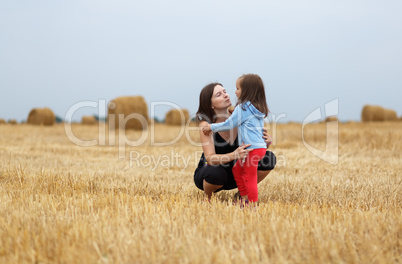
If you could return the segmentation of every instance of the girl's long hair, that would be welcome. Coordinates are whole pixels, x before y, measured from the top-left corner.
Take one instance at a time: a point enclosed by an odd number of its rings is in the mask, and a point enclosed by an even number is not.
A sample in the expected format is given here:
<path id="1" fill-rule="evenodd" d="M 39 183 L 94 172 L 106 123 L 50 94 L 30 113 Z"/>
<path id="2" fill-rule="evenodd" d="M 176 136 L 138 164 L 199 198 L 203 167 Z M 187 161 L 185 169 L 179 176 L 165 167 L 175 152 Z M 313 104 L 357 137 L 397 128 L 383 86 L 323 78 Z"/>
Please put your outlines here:
<path id="1" fill-rule="evenodd" d="M 267 117 L 269 111 L 266 100 L 265 91 L 264 85 L 262 80 L 259 75 L 255 74 L 243 74 L 238 80 L 239 85 L 241 89 L 241 93 L 237 105 L 247 101 L 250 101 L 252 105 L 256 108 Z M 243 104 L 243 111 L 245 106 Z"/>
<path id="2" fill-rule="evenodd" d="M 199 99 L 199 106 L 198 110 L 196 114 L 196 122 L 206 121 L 209 123 L 214 123 L 216 118 L 215 113 L 215 112 L 212 108 L 212 104 L 211 99 L 213 95 L 214 89 L 216 85 L 221 85 L 222 87 L 222 84 L 218 83 L 211 83 L 207 85 L 201 90 L 201 91 Z"/>

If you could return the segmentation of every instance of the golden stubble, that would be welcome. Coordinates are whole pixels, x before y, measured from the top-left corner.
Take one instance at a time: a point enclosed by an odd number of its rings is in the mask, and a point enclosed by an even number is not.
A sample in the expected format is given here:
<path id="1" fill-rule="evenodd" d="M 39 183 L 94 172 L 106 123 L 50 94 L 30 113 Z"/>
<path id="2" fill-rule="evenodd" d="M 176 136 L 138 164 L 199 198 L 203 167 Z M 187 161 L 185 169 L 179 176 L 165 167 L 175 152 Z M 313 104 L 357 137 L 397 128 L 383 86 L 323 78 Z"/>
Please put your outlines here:
<path id="1" fill-rule="evenodd" d="M 259 186 L 259 205 L 257 209 L 242 209 L 231 204 L 235 190 L 215 194 L 211 203 L 205 203 L 203 195 L 193 184 L 193 174 L 201 153 L 201 147 L 194 144 L 199 141 L 194 125 L 181 135 L 181 127 L 156 124 L 154 131 L 148 130 L 145 142 L 139 146 L 126 146 L 123 150 L 124 157 L 119 159 L 119 146 L 109 144 L 109 133 L 105 133 L 107 140 L 104 146 L 81 147 L 74 144 L 67 137 L 63 126 L 0 125 L 0 263 L 253 263 L 401 263 L 402 211 L 401 205 L 402 165 L 402 122 L 356 123 L 339 124 L 339 163 L 332 165 L 318 158 L 308 151 L 302 141 L 300 124 L 283 124 L 266 127 L 274 137 L 271 149 L 277 156 L 277 166 Z M 326 123 L 306 125 L 303 139 L 316 148 L 325 150 Z M 98 138 L 99 127 L 73 124 L 72 130 L 77 138 L 91 140 Z M 128 131 L 126 136 L 134 141 L 142 136 L 141 131 Z"/>

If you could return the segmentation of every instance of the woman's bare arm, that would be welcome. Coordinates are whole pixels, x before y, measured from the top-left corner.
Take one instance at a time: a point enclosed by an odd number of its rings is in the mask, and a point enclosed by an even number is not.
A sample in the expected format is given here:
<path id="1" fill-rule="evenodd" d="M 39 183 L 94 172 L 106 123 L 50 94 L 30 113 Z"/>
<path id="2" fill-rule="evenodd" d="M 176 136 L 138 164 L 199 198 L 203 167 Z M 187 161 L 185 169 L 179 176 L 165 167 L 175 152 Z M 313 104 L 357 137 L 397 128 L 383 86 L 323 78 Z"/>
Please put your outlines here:
<path id="1" fill-rule="evenodd" d="M 202 145 L 203 151 L 206 158 L 208 164 L 213 165 L 220 165 L 225 164 L 236 159 L 241 159 L 247 156 L 247 154 L 253 149 L 244 149 L 250 146 L 250 144 L 245 145 L 243 144 L 234 151 L 226 154 L 215 154 L 215 147 L 212 134 L 206 135 L 203 133 L 202 128 L 209 124 L 205 121 L 201 121 L 199 125 L 200 130 L 200 138 Z"/>

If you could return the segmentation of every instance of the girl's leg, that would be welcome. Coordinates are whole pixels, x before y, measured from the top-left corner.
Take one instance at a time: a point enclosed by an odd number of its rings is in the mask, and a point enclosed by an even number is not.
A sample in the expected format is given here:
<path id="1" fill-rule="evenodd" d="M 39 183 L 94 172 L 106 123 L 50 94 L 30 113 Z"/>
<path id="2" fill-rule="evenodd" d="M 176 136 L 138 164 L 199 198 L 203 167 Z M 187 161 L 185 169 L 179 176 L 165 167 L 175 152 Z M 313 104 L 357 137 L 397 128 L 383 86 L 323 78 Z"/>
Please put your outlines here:
<path id="1" fill-rule="evenodd" d="M 266 178 L 271 171 L 271 170 L 266 171 L 264 170 L 257 170 L 257 184 L 258 184 Z M 234 199 L 238 199 L 238 198 L 240 195 L 240 191 L 239 191 L 235 194 Z"/>
<path id="2" fill-rule="evenodd" d="M 258 200 L 258 189 L 257 185 L 258 179 L 257 175 L 258 163 L 264 156 L 265 154 L 265 149 L 256 149 L 252 151 L 251 151 L 245 161 L 243 165 L 244 174 L 246 179 L 247 186 L 248 192 L 248 199 L 252 202 L 257 202 Z"/>
<path id="3" fill-rule="evenodd" d="M 241 160 L 239 158 L 232 169 L 232 172 L 238 188 L 240 195 L 240 196 L 244 197 L 243 196 L 247 195 L 248 191 L 247 189 L 247 185 L 245 181 L 244 174 L 243 165 Z"/>

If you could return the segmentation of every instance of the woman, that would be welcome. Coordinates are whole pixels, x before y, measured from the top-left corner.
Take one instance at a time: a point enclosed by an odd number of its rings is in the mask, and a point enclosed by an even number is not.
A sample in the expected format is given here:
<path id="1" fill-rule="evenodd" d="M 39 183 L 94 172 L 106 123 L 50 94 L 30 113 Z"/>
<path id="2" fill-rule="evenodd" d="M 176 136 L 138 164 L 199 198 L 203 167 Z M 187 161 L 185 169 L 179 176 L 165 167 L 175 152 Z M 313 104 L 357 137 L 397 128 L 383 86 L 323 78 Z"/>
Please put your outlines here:
<path id="1" fill-rule="evenodd" d="M 232 105 L 230 98 L 226 91 L 220 83 L 211 83 L 203 88 L 200 94 L 199 108 L 196 115 L 200 130 L 200 139 L 202 144 L 203 152 L 199 163 L 194 175 L 195 185 L 205 193 L 209 201 L 213 193 L 222 190 L 229 190 L 237 188 L 233 175 L 232 169 L 236 159 L 244 159 L 252 149 L 247 149 L 250 145 L 241 144 L 240 147 L 237 138 L 237 128 L 228 131 L 215 133 L 205 136 L 201 129 L 206 126 L 206 123 L 215 123 L 224 122 L 230 115 L 229 107 Z M 265 157 L 259 162 L 257 174 L 257 182 L 262 181 L 270 172 L 275 167 L 276 161 L 275 155 L 271 151 L 266 151 Z M 264 138 L 268 148 L 271 141 L 270 136 L 264 130 Z"/>

